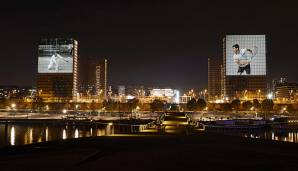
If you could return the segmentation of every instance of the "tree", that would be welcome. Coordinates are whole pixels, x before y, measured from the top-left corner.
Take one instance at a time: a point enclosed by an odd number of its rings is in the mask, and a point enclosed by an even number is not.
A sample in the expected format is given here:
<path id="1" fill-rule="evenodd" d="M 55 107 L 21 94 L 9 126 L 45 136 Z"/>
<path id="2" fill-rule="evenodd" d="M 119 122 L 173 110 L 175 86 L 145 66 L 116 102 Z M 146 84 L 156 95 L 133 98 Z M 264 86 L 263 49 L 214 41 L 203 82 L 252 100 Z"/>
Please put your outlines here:
<path id="1" fill-rule="evenodd" d="M 220 104 L 220 108 L 224 111 L 231 111 L 232 108 L 230 103 L 222 103 L 224 104 Z"/>
<path id="2" fill-rule="evenodd" d="M 206 107 L 206 103 L 204 99 L 198 99 L 197 102 L 197 108 L 200 110 L 202 110 Z"/>
<path id="3" fill-rule="evenodd" d="M 35 97 L 37 98 L 33 99 L 32 107 L 33 109 L 37 109 L 37 110 L 41 111 L 43 106 L 44 106 L 44 100 L 40 97 Z"/>
<path id="4" fill-rule="evenodd" d="M 96 104 L 94 100 L 93 99 L 90 105 L 90 109 L 93 113 L 96 109 Z"/>
<path id="5" fill-rule="evenodd" d="M 273 100 L 269 99 L 265 99 L 264 101 L 263 99 L 261 106 L 262 104 L 262 108 L 264 111 L 268 111 L 273 110 L 273 106 L 274 106 Z"/>
<path id="6" fill-rule="evenodd" d="M 71 106 L 69 102 L 68 102 L 64 104 L 63 109 L 70 110 L 71 108 Z"/>
<path id="7" fill-rule="evenodd" d="M 231 102 L 231 107 L 237 111 L 241 108 L 240 107 L 241 103 L 239 99 L 236 99 Z"/>
<path id="8" fill-rule="evenodd" d="M 250 101 L 246 101 L 245 103 L 244 101 L 242 105 L 243 109 L 248 110 L 250 110 L 253 105 Z"/>
<path id="9" fill-rule="evenodd" d="M 110 111 L 114 109 L 116 105 L 114 102 L 109 100 L 110 101 L 105 100 L 102 102 L 102 106 L 107 110 L 111 110 Z"/>
<path id="10" fill-rule="evenodd" d="M 175 103 L 171 104 L 170 109 L 170 111 L 179 111 L 179 107 L 178 104 L 173 104 Z"/>
<path id="11" fill-rule="evenodd" d="M 129 107 L 131 111 L 131 119 L 133 114 L 133 109 L 134 109 L 138 106 L 139 100 L 135 98 L 131 99 L 129 99 L 127 103 L 129 104 Z"/>
<path id="12" fill-rule="evenodd" d="M 162 111 L 164 107 L 164 102 L 158 99 L 155 99 L 151 104 L 150 102 L 150 107 L 152 112 L 158 111 Z"/>
<path id="13" fill-rule="evenodd" d="M 187 102 L 187 109 L 193 111 L 197 108 L 198 104 L 197 106 L 197 101 L 193 98 Z"/>
<path id="14" fill-rule="evenodd" d="M 257 99 L 254 99 L 253 102 L 253 107 L 257 109 L 258 109 L 262 106 L 261 105 Z"/>
<path id="15" fill-rule="evenodd" d="M 1 98 L 0 101 L 0 108 L 7 108 L 5 107 L 9 106 L 9 101 L 5 98 Z"/>

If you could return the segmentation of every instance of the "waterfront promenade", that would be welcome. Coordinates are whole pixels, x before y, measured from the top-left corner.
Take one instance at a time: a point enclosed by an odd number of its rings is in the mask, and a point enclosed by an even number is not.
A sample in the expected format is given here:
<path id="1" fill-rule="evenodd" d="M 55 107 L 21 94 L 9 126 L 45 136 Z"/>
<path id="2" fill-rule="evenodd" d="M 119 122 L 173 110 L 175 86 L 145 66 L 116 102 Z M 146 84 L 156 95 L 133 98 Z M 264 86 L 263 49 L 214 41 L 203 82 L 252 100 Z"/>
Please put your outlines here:
<path id="1" fill-rule="evenodd" d="M 48 142 L 23 146 L 9 147 L 0 149 L 0 160 L 1 170 L 12 170 L 19 169 L 24 170 L 28 169 L 33 170 L 92 170 L 96 169 L 115 170 L 182 170 L 189 169 L 200 170 L 202 169 L 211 170 L 295 170 L 298 166 L 298 144 L 236 137 L 205 133 L 200 133 L 194 136 L 176 135 L 145 135 L 123 136 L 95 137 L 91 138 L 71 139 L 63 141 L 58 141 Z"/>

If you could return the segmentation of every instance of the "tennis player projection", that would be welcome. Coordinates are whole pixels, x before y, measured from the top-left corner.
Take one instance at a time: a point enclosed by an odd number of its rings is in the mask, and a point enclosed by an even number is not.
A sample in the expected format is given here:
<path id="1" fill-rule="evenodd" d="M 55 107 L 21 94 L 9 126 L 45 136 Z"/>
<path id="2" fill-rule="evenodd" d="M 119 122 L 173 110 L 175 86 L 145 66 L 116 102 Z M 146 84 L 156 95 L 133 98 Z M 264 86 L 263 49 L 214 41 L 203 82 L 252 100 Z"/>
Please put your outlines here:
<path id="1" fill-rule="evenodd" d="M 266 44 L 265 35 L 226 35 L 226 45 L 225 49 L 226 53 L 226 75 L 232 75 L 230 76 L 239 75 L 266 75 Z"/>
<path id="2" fill-rule="evenodd" d="M 71 40 L 67 41 L 68 40 L 62 40 L 64 41 L 57 39 L 52 41 L 48 41 L 48 43 L 46 44 L 40 44 L 38 48 L 38 73 L 72 73 L 73 71 L 73 44 Z"/>

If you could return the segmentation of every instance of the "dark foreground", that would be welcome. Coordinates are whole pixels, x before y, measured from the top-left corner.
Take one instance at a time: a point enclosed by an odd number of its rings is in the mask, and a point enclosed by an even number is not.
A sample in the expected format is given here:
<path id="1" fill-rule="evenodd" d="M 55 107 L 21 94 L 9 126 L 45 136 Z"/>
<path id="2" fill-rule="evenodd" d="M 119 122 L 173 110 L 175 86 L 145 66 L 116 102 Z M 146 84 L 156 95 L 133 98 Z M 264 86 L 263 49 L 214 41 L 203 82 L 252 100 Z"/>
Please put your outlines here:
<path id="1" fill-rule="evenodd" d="M 298 144 L 263 140 L 257 139 L 249 139 L 212 134 L 200 133 L 199 135 L 193 136 L 148 136 L 117 136 L 75 139 L 60 141 L 42 143 L 16 147 L 9 147 L 0 149 L 0 170 L 96 170 L 146 170 L 185 170 L 191 168 L 195 170 L 267 170 L 297 170 L 298 166 Z"/>

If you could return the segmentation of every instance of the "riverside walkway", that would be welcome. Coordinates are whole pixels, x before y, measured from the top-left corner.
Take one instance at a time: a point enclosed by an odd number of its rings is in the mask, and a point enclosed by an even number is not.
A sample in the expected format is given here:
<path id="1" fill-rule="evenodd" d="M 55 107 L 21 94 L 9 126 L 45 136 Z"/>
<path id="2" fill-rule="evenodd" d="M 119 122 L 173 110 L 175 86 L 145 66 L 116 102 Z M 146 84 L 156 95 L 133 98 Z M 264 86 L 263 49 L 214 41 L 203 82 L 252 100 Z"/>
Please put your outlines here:
<path id="1" fill-rule="evenodd" d="M 143 133 L 147 132 L 149 133 L 153 133 L 172 134 L 185 134 L 187 135 L 194 131 L 194 126 L 189 118 L 186 113 L 182 112 L 167 112 L 161 116 L 157 120 L 155 125 L 141 131 Z"/>

